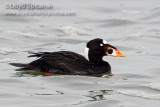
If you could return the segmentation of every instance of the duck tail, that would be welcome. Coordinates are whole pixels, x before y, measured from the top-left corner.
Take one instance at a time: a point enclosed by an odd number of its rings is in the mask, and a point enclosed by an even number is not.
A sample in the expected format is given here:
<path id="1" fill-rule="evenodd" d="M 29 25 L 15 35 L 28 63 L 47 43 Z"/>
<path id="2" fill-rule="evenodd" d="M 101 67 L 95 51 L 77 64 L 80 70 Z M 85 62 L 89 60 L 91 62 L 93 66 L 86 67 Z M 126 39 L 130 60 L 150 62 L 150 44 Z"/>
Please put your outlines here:
<path id="1" fill-rule="evenodd" d="M 9 63 L 10 65 L 18 67 L 22 67 L 26 68 L 29 67 L 28 64 L 16 63 Z"/>
<path id="2" fill-rule="evenodd" d="M 28 70 L 32 70 L 29 65 L 29 64 L 16 63 L 8 63 L 13 66 L 19 67 L 21 67 L 15 70 L 17 71 L 23 71 Z"/>

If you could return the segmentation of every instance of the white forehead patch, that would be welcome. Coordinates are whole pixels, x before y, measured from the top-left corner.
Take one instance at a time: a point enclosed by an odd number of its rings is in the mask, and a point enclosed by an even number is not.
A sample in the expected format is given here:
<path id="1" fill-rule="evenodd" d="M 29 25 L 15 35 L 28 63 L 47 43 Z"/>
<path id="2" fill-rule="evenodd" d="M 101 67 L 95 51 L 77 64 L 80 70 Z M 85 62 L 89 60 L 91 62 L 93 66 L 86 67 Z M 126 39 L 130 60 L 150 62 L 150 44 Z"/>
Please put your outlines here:
<path id="1" fill-rule="evenodd" d="M 107 44 L 107 41 L 103 40 L 103 44 Z"/>
<path id="2" fill-rule="evenodd" d="M 89 61 L 88 55 L 89 51 L 89 48 L 86 47 L 85 49 L 85 53 L 83 54 L 85 54 L 85 58 Z"/>

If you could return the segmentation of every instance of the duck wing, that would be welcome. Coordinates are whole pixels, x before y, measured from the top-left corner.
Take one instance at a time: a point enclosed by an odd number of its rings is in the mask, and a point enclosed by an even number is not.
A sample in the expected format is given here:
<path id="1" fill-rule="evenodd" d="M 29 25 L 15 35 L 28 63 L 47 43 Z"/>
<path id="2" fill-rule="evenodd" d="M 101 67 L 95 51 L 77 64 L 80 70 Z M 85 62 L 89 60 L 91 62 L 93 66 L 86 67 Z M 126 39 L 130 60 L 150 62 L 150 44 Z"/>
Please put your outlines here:
<path id="1" fill-rule="evenodd" d="M 28 64 L 34 68 L 37 68 L 41 70 L 41 71 L 53 73 L 58 74 L 78 74 L 76 75 L 80 74 L 83 75 L 84 73 L 84 75 L 88 74 L 89 71 L 90 73 L 91 67 L 90 62 L 84 58 L 85 57 L 81 55 L 73 52 L 67 51 L 61 51 L 57 52 L 46 52 L 34 53 L 28 57 L 38 57 L 40 58 Z"/>

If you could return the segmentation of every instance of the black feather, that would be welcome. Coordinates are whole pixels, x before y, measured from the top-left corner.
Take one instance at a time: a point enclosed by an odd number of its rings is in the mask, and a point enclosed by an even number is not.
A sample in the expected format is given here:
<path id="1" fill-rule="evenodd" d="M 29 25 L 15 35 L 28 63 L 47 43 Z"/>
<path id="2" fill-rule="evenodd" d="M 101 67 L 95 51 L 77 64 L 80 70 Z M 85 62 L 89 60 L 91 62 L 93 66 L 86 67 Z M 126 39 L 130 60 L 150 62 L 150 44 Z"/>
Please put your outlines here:
<path id="1" fill-rule="evenodd" d="M 16 63 L 8 63 L 11 65 L 18 67 L 28 67 L 28 64 Z"/>

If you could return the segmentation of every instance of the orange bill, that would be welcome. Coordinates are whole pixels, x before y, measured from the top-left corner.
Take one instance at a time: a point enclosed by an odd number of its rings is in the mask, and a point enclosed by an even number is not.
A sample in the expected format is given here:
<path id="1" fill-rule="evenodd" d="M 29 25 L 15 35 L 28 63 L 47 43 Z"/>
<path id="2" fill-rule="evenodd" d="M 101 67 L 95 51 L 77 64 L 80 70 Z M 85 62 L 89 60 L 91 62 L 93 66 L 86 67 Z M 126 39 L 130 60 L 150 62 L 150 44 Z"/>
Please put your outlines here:
<path id="1" fill-rule="evenodd" d="M 116 49 L 115 48 L 116 53 L 116 57 L 126 57 L 126 55 L 122 53 Z"/>

